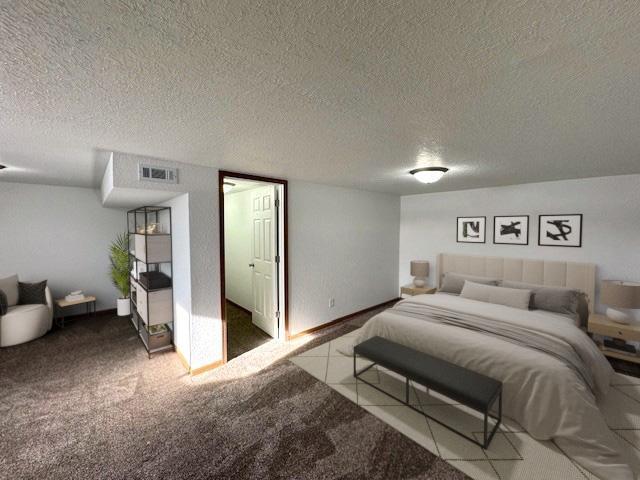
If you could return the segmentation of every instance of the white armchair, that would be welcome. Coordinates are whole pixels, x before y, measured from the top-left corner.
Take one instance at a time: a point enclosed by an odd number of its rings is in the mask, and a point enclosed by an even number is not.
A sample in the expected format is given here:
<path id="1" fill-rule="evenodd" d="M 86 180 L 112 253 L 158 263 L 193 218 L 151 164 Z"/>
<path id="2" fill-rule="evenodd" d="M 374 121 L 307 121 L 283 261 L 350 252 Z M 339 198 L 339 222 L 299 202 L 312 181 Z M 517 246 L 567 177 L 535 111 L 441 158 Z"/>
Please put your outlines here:
<path id="1" fill-rule="evenodd" d="M 48 286 L 45 291 L 47 304 L 21 305 L 17 305 L 9 307 L 5 315 L 0 317 L 0 347 L 5 347 L 20 344 L 33 340 L 42 336 L 52 328 L 54 309 L 51 293 Z"/>

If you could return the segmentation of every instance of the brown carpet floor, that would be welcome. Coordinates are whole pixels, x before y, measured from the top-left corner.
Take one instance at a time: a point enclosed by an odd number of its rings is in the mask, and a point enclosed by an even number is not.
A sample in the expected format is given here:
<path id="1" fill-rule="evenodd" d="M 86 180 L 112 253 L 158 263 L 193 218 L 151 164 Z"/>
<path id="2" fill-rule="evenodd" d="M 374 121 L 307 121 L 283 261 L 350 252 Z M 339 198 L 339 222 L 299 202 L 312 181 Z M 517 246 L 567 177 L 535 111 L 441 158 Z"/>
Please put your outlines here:
<path id="1" fill-rule="evenodd" d="M 273 339 L 270 336 L 252 323 L 251 314 L 228 301 L 226 303 L 227 331 L 227 353 L 229 361 Z"/>
<path id="2" fill-rule="evenodd" d="M 320 479 L 466 479 L 466 476 L 286 360 L 291 351 L 282 355 L 269 343 L 208 374 L 192 378 L 186 374 L 174 352 L 160 354 L 149 360 L 127 319 L 105 316 L 80 320 L 28 344 L 0 350 L 0 479 L 23 479 Z M 354 327 L 346 324 L 312 340 L 302 348 L 311 348 Z M 262 367 L 255 364 L 257 358 L 266 363 Z"/>

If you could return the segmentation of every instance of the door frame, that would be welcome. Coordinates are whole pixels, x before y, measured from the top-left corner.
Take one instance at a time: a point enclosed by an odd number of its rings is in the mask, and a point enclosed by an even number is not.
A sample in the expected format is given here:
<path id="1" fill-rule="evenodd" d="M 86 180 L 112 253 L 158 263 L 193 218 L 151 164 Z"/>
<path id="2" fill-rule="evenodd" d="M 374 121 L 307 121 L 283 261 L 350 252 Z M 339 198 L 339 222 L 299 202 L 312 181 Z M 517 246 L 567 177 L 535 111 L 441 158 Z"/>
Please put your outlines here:
<path id="1" fill-rule="evenodd" d="M 225 275 L 225 246 L 224 235 L 225 231 L 224 224 L 224 197 L 223 184 L 226 177 L 229 177 L 275 184 L 282 186 L 284 199 L 280 199 L 280 204 L 282 209 L 283 223 L 283 238 L 282 239 L 283 249 L 282 253 L 284 278 L 282 283 L 284 292 L 283 291 L 284 304 L 280 310 L 284 316 L 284 335 L 281 337 L 286 341 L 290 339 L 289 326 L 289 310 L 288 247 L 288 181 L 283 179 L 274 178 L 248 174 L 224 170 L 219 170 L 218 183 L 219 204 L 220 260 L 220 305 L 223 330 L 222 340 L 223 362 L 227 364 L 227 329 L 226 306 Z"/>

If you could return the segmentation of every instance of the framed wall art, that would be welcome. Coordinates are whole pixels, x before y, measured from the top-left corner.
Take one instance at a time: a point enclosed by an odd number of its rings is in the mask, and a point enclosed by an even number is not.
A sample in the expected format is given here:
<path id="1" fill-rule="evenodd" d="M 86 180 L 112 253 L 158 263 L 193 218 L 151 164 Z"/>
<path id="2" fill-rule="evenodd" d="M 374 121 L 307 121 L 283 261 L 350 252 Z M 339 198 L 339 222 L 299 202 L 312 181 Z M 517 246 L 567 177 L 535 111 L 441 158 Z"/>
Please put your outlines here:
<path id="1" fill-rule="evenodd" d="M 564 215 L 539 215 L 539 232 L 538 245 L 543 246 L 582 247 L 582 224 L 583 214 L 566 214 Z"/>
<path id="2" fill-rule="evenodd" d="M 482 216 L 477 217 L 457 217 L 457 242 L 462 243 L 485 243 L 486 235 L 486 217 Z"/>
<path id="3" fill-rule="evenodd" d="M 499 244 L 524 245 L 528 245 L 529 237 L 529 215 L 521 215 L 519 216 L 494 216 L 494 233 L 493 244 Z"/>

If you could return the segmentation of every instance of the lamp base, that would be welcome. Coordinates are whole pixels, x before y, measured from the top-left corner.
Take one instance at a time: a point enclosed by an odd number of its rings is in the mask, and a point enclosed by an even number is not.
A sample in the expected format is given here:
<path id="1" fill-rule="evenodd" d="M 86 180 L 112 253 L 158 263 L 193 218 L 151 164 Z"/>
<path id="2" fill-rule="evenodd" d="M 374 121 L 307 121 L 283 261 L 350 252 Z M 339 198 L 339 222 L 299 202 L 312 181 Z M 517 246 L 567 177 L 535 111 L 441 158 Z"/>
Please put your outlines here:
<path id="1" fill-rule="evenodd" d="M 611 308 L 607 308 L 606 312 L 606 316 L 613 321 L 617 323 L 624 324 L 628 324 L 631 322 L 631 318 L 629 314 L 623 311 L 617 310 Z"/>
<path id="2" fill-rule="evenodd" d="M 419 288 L 423 288 L 426 284 L 426 282 L 424 278 L 420 277 L 414 277 L 413 284 L 415 287 Z"/>

